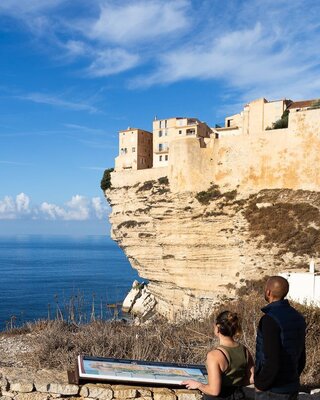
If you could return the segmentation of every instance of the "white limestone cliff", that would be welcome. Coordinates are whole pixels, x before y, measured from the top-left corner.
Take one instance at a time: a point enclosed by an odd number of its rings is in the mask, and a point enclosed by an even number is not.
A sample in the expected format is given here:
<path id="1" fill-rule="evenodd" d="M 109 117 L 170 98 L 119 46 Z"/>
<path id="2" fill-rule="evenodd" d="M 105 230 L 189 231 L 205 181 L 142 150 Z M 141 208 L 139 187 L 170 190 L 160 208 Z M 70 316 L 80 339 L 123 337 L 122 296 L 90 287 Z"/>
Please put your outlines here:
<path id="1" fill-rule="evenodd" d="M 289 219 L 292 213 L 287 205 L 309 203 L 311 208 L 319 212 L 319 198 L 316 192 L 282 190 L 264 191 L 256 195 L 245 198 L 235 190 L 224 192 L 213 187 L 210 201 L 206 204 L 199 201 L 195 192 L 172 193 L 167 179 L 164 177 L 128 186 L 118 186 L 105 191 L 112 207 L 110 218 L 112 226 L 111 236 L 125 252 L 133 268 L 137 269 L 140 276 L 149 281 L 148 290 L 155 300 L 154 305 L 157 312 L 171 320 L 192 318 L 207 315 L 215 304 L 223 299 L 234 297 L 236 289 L 244 285 L 249 280 L 257 280 L 267 275 L 302 265 L 308 258 L 308 254 L 290 251 L 290 246 L 285 250 L 278 243 L 264 243 L 263 236 L 252 237 L 252 224 L 264 214 L 282 207 Z M 251 207 L 252 214 L 257 213 L 250 223 L 245 212 Z"/>

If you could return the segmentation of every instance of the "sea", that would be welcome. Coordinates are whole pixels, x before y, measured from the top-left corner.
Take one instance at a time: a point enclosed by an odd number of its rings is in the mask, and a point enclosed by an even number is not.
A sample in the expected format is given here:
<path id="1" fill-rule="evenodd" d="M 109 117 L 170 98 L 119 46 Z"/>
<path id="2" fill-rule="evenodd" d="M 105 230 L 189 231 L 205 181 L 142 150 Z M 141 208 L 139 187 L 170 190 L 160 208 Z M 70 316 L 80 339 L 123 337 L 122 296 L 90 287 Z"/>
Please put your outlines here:
<path id="1" fill-rule="evenodd" d="M 109 236 L 70 236 L 18 235 L 16 236 L 0 236 L 0 330 L 9 329 L 20 326 L 29 321 L 34 321 L 42 319 L 62 319 L 71 321 L 76 323 L 87 322 L 93 319 L 108 319 L 121 317 L 121 303 L 130 289 L 135 279 L 141 281 L 136 271 L 132 268 L 123 252 Z"/>

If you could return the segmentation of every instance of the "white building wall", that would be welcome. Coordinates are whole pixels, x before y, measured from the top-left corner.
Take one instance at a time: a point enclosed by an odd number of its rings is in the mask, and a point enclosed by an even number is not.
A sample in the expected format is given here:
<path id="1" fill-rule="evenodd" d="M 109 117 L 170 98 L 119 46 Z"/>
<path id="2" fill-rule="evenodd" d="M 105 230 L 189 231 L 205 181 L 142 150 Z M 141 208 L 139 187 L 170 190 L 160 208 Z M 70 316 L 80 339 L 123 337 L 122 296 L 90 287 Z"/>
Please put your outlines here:
<path id="1" fill-rule="evenodd" d="M 295 301 L 301 304 L 313 305 L 320 306 L 320 273 L 304 272 L 290 273 L 289 271 L 279 274 L 288 280 L 289 284 L 289 293 L 287 299 Z"/>

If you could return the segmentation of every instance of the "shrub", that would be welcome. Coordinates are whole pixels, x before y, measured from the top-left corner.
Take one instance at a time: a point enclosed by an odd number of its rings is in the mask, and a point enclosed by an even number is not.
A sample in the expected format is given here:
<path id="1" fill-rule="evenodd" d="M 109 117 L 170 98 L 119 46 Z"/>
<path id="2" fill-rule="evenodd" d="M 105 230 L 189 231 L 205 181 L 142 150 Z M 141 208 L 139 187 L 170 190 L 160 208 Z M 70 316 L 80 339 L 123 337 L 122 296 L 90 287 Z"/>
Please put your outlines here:
<path id="1" fill-rule="evenodd" d="M 142 191 L 146 191 L 151 190 L 156 182 L 157 181 L 151 180 L 150 181 L 146 181 L 138 188 L 137 193 Z"/>
<path id="2" fill-rule="evenodd" d="M 164 177 L 160 177 L 158 180 L 159 184 L 166 185 L 170 184 L 169 183 L 168 177 L 166 176 Z"/>
<path id="3" fill-rule="evenodd" d="M 104 191 L 110 188 L 111 186 L 111 172 L 115 171 L 114 170 L 114 168 L 110 168 L 105 170 L 102 178 L 100 184 L 101 189 Z"/>
<path id="4" fill-rule="evenodd" d="M 121 223 L 117 226 L 117 229 L 126 228 L 132 228 L 138 226 L 138 222 L 133 220 L 127 220 L 129 221 L 125 221 Z"/>
<path id="5" fill-rule="evenodd" d="M 276 122 L 272 124 L 272 129 L 279 129 L 288 128 L 289 110 L 285 110 L 282 115 L 281 117 L 282 118 L 276 121 Z"/>
<path id="6" fill-rule="evenodd" d="M 149 233 L 144 233 L 142 232 L 138 234 L 139 238 L 147 238 L 154 237 L 154 235 Z"/>
<path id="7" fill-rule="evenodd" d="M 206 191 L 202 191 L 197 193 L 195 197 L 200 203 L 206 205 L 210 203 L 211 201 L 221 197 L 221 193 L 219 189 L 218 190 L 218 185 L 214 185 L 214 184 Z"/>
<path id="8" fill-rule="evenodd" d="M 223 193 L 223 195 L 226 199 L 226 200 L 230 201 L 235 199 L 237 195 L 237 191 L 236 189 L 228 192 Z"/>

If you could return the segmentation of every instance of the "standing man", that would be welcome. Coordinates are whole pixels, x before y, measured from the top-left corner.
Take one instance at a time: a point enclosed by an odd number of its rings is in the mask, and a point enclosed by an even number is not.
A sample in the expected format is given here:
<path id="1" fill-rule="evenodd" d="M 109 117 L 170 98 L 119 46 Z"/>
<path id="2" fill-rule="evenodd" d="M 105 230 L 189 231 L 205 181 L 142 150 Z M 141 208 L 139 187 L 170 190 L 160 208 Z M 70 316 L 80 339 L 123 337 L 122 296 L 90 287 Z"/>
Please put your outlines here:
<path id="1" fill-rule="evenodd" d="M 305 333 L 306 325 L 303 316 L 290 305 L 288 301 L 284 299 L 289 291 L 289 283 L 285 278 L 278 276 L 273 276 L 268 279 L 265 289 L 265 299 L 269 304 L 261 310 L 265 314 L 260 320 L 257 333 L 256 346 L 255 383 L 256 392 L 255 397 L 258 400 L 276 399 L 291 400 L 297 399 L 300 383 L 299 378 L 305 366 L 306 357 L 305 352 Z"/>

